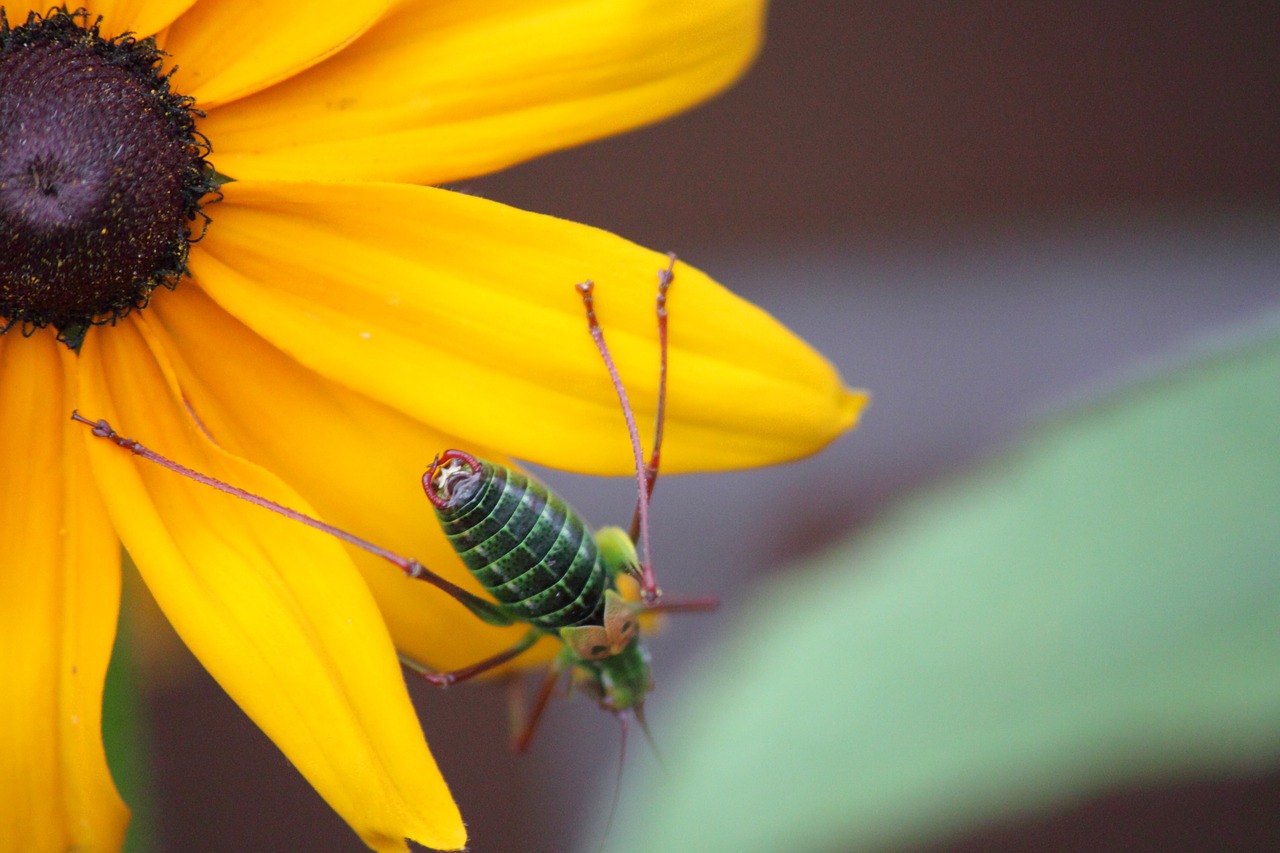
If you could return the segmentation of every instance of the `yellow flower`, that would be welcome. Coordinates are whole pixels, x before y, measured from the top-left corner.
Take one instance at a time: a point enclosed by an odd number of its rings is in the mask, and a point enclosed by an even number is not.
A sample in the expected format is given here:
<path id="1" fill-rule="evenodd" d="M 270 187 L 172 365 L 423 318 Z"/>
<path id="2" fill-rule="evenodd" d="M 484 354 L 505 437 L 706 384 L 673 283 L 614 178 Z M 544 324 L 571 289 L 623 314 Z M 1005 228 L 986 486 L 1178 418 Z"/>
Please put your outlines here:
<path id="1" fill-rule="evenodd" d="M 463 178 L 666 116 L 721 90 L 744 68 L 758 47 L 763 3 L 732 0 L 571 0 L 258 3 L 245 0 L 97 0 L 82 17 L 6 1 L 0 43 L 0 326 L 13 325 L 0 340 L 0 522 L 0 654 L 4 655 L 0 829 L 10 850 L 116 849 L 128 820 L 105 765 L 100 738 L 100 698 L 118 610 L 121 541 L 179 634 L 211 673 L 371 848 L 403 851 L 405 836 L 437 849 L 462 847 L 466 832 L 412 711 L 392 645 L 438 668 L 465 665 L 513 642 L 434 590 L 328 538 L 122 453 L 68 420 L 74 407 L 190 465 L 412 555 L 474 590 L 436 527 L 416 481 L 427 460 L 447 446 L 594 473 L 626 473 L 631 460 L 613 392 L 587 335 L 574 282 L 597 279 L 597 307 L 644 429 L 652 427 L 657 364 L 652 302 L 661 256 L 599 231 L 422 185 Z M 863 403 L 819 356 L 764 314 L 681 263 L 672 292 L 671 394 L 664 471 L 764 465 L 815 451 L 853 423 Z M 153 37 L 168 56 L 159 67 L 147 44 L 119 36 Z"/>

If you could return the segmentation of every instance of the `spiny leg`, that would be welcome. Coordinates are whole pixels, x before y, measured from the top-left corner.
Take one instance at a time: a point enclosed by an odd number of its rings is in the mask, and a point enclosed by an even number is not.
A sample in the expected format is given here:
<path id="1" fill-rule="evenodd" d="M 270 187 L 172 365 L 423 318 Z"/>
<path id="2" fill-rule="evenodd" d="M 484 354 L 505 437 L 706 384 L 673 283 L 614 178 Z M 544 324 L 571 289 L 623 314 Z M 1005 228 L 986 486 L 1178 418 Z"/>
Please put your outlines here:
<path id="1" fill-rule="evenodd" d="M 665 383 L 666 291 L 670 283 L 675 259 L 672 255 L 669 267 L 660 274 L 658 306 L 660 339 L 663 353 L 660 371 L 659 415 L 657 421 L 657 437 L 650 463 L 646 465 L 633 410 L 594 310 L 594 281 L 588 280 L 577 285 L 584 306 L 589 332 L 606 367 L 623 411 L 633 452 L 638 493 L 637 505 L 632 524 L 631 539 L 639 545 L 641 596 L 648 603 L 656 602 L 661 597 L 652 566 L 648 517 L 649 497 L 656 478 L 665 405 Z"/>
<path id="2" fill-rule="evenodd" d="M 512 660 L 532 647 L 545 634 L 537 629 L 530 629 L 516 644 L 505 650 L 469 666 L 460 669 L 442 672 L 431 669 L 403 654 L 399 655 L 402 665 L 432 685 L 439 687 L 445 687 L 465 681 L 487 672 Z"/>
<path id="3" fill-rule="evenodd" d="M 564 670 L 564 665 L 560 658 L 556 658 L 549 666 L 540 685 L 533 705 L 525 722 L 514 739 L 513 746 L 516 752 L 523 752 L 528 749 L 537 726 L 548 703 Z"/>
<path id="4" fill-rule="evenodd" d="M 494 625 L 509 625 L 514 621 L 502 608 L 456 585 L 428 569 L 416 559 L 404 557 L 348 532 L 290 508 L 184 466 L 154 451 L 137 441 L 120 435 L 104 420 L 91 421 L 73 410 L 71 418 L 90 427 L 93 435 L 110 441 L 134 454 L 190 479 L 328 534 L 385 560 L 400 568 L 408 577 L 425 581 L 440 589 L 465 606 L 481 619 Z"/>
<path id="5" fill-rule="evenodd" d="M 638 497 L 629 532 L 634 543 L 640 535 L 641 517 L 641 501 L 650 502 L 659 471 L 661 446 L 663 441 L 665 420 L 668 362 L 668 314 L 666 305 L 667 293 L 673 281 L 673 273 L 676 256 L 672 251 L 668 254 L 669 265 L 658 273 L 658 291 L 655 299 L 660 351 L 660 363 L 657 407 L 655 421 L 655 436 L 649 461 L 645 468 L 645 489 L 643 495 Z"/>
<path id="6" fill-rule="evenodd" d="M 505 679 L 507 694 L 508 737 L 514 751 L 515 742 L 525 727 L 528 714 L 526 698 L 525 680 L 520 673 L 511 673 Z"/>

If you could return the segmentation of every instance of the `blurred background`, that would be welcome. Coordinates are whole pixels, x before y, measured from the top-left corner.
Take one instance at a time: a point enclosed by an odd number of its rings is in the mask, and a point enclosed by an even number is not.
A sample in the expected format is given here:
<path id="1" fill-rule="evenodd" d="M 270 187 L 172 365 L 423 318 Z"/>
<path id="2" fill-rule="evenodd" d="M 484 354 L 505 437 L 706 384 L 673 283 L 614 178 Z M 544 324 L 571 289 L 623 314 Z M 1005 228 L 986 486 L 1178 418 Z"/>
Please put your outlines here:
<path id="1" fill-rule="evenodd" d="M 775 3 L 764 53 L 744 81 L 716 101 L 662 125 L 553 156 L 458 188 L 504 202 L 604 227 L 658 250 L 670 249 L 777 316 L 833 360 L 849 383 L 875 392 L 863 426 L 816 458 L 770 471 L 663 479 L 654 505 L 655 557 L 668 592 L 722 596 L 720 613 L 672 619 L 653 645 L 658 688 L 649 704 L 657 720 L 683 681 L 698 678 L 697 659 L 760 577 L 875 519 L 905 493 L 983 458 L 1051 411 L 1100 391 L 1188 340 L 1280 307 L 1280 7 L 1272 3 L 859 3 L 840 0 Z M 359 841 L 175 641 L 147 667 L 158 829 L 164 850 L 361 850 Z M 484 686 L 441 694 L 413 687 L 430 744 L 471 826 L 473 851 L 593 849 L 617 765 L 618 726 L 582 697 L 553 704 L 528 756 L 508 751 L 505 693 Z M 937 850 L 1280 850 L 1280 772 L 1263 776 L 1122 791 L 955 840 Z M 544 474 L 597 524 L 625 521 L 635 496 L 629 482 Z M 628 761 L 652 762 L 637 739 Z"/>

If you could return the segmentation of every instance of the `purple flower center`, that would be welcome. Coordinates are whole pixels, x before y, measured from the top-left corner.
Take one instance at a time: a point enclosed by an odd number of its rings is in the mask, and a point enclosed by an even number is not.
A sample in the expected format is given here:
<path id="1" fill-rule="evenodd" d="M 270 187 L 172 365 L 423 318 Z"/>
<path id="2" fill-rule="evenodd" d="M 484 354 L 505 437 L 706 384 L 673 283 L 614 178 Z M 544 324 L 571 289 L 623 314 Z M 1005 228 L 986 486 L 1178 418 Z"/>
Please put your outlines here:
<path id="1" fill-rule="evenodd" d="M 115 321 L 129 311 L 146 305 L 155 286 L 173 287 L 185 270 L 194 222 L 208 219 L 201 212 L 200 199 L 213 189 L 213 171 L 203 159 L 209 148 L 197 133 L 191 99 L 172 93 L 153 39 L 103 38 L 84 12 L 54 11 L 44 18 L 33 14 L 17 28 L 0 17 L 0 332 L 17 324 L 26 332 L 52 324 L 69 347 L 78 349 L 90 325 Z"/>

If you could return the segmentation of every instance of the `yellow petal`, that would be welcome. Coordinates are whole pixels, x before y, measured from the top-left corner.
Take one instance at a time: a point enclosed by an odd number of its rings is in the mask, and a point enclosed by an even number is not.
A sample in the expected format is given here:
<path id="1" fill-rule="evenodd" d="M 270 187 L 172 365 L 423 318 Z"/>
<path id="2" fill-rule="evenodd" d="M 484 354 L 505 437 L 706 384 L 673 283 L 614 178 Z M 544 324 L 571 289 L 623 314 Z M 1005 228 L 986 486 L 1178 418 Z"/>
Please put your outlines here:
<path id="1" fill-rule="evenodd" d="M 330 522 L 397 553 L 414 557 L 452 581 L 477 593 L 481 591 L 444 537 L 420 485 L 421 474 L 437 452 L 459 446 L 499 462 L 497 454 L 440 433 L 310 371 L 275 348 L 212 302 L 198 287 L 184 286 L 155 300 L 149 312 L 187 398 L 205 426 L 223 447 L 269 467 Z M 351 548 L 400 650 L 437 669 L 460 668 L 511 646 L 526 632 L 524 628 L 497 629 L 484 623 L 445 594 L 423 582 L 406 579 L 397 568 L 360 550 Z M 521 657 L 521 666 L 545 661 L 557 648 L 550 643 Z M 247 381 L 245 365 L 252 365 L 253 381 Z"/>
<path id="2" fill-rule="evenodd" d="M 0 693 L 0 830 L 3 849 L 113 851 L 121 845 L 129 816 L 112 783 L 101 741 L 102 690 L 115 632 L 120 592 L 120 549 L 89 476 L 81 436 L 67 417 L 74 404 L 73 358 L 47 329 L 27 339 L 15 334 L 0 337 L 0 538 L 5 558 L 0 566 L 0 660 L 4 661 L 3 689 Z"/>
<path id="3" fill-rule="evenodd" d="M 193 4 L 196 0 L 97 0 L 93 2 L 67 4 L 73 9 L 81 6 L 87 8 L 89 21 L 93 22 L 97 17 L 102 16 L 101 34 L 109 38 L 129 31 L 140 37 L 150 36 L 174 20 Z M 47 0 L 19 3 L 5 2 L 0 5 L 4 10 L 12 27 L 24 23 L 30 11 L 44 16 L 54 4 Z"/>
<path id="4" fill-rule="evenodd" d="M 602 231 L 447 191 L 401 185 L 236 184 L 224 186 L 225 200 L 191 264 L 203 288 L 224 308 L 308 367 L 439 429 L 532 461 L 592 473 L 628 473 L 633 463 L 618 403 L 587 329 L 575 282 L 595 278 L 597 310 L 647 441 L 652 429 L 659 361 L 653 305 L 658 271 L 667 259 Z M 679 263 L 670 296 L 671 357 L 665 470 L 713 470 L 774 463 L 816 451 L 854 423 L 866 397 L 846 389 L 828 362 L 761 310 L 728 292 L 691 266 Z"/>
<path id="5" fill-rule="evenodd" d="M 90 5 L 91 14 L 102 14 L 104 34 L 114 35 L 130 31 L 139 37 L 151 36 L 171 23 L 191 7 L 197 0 L 98 0 Z M 43 5 L 48 6 L 48 0 Z"/>
<path id="6" fill-rule="evenodd" d="M 252 93 L 292 76 L 341 50 L 382 16 L 389 4 L 383 0 L 310 0 L 304 3 L 264 3 L 259 0 L 203 0 L 171 25 L 167 32 L 164 47 L 177 67 L 173 84 L 175 91 L 194 97 L 203 110 Z M 286 123 L 293 120 L 291 111 L 281 119 Z"/>
<path id="7" fill-rule="evenodd" d="M 180 636 L 211 673 L 328 802 L 376 850 L 406 850 L 404 836 L 436 848 L 457 849 L 466 839 L 459 815 L 420 733 L 389 638 L 372 598 L 341 547 L 332 538 L 191 481 L 88 435 L 91 462 L 111 516 L 150 590 Z M 215 447 L 191 420 L 163 352 L 157 349 L 143 313 L 115 326 L 93 329 L 81 355 L 81 412 L 93 418 L 107 418 L 124 433 L 153 443 L 156 449 L 221 479 L 306 511 L 306 503 L 271 474 Z"/>
<path id="8" fill-rule="evenodd" d="M 720 91 L 740 75 L 760 45 L 764 4 L 759 0 L 526 0 L 491 3 L 447 3 L 419 0 L 405 3 L 339 55 L 275 87 L 211 113 L 202 128 L 214 142 L 219 170 L 241 179 L 284 178 L 390 180 L 439 183 L 489 172 L 537 155 L 647 124 L 685 109 Z"/>

